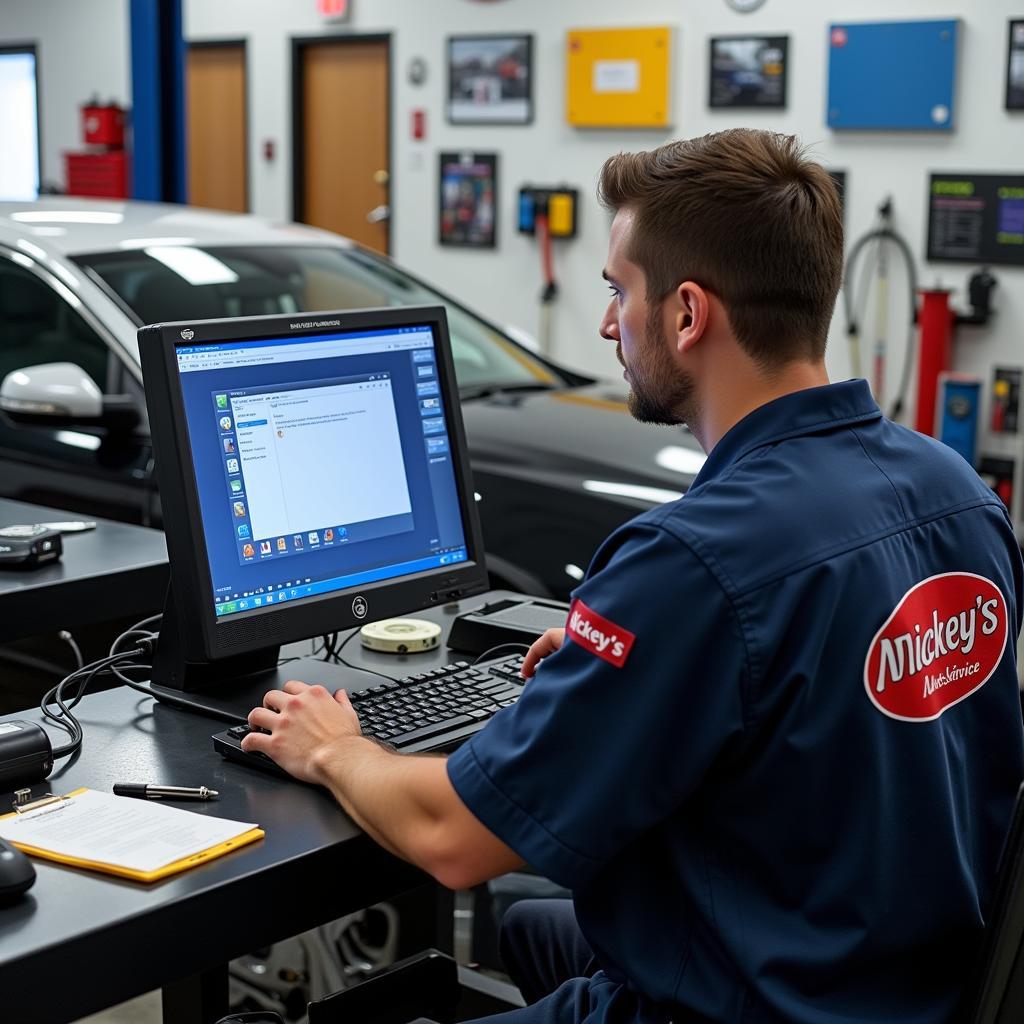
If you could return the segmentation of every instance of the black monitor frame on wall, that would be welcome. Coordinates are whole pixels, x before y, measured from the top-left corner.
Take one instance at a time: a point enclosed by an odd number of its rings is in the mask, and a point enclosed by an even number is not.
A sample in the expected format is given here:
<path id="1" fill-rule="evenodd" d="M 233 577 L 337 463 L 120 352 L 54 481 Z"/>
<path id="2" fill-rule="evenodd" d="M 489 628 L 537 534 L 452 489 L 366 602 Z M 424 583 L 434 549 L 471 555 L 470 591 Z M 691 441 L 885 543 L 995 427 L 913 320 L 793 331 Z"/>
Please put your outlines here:
<path id="1" fill-rule="evenodd" d="M 1008 24 L 1008 43 L 1006 75 L 1005 109 L 1010 110 L 1024 110 L 1024 18 L 1010 20 Z"/>
<path id="2" fill-rule="evenodd" d="M 751 34 L 740 36 L 722 36 L 709 38 L 708 105 L 711 109 L 783 109 L 787 106 L 789 37 L 784 35 Z"/>
<path id="3" fill-rule="evenodd" d="M 438 168 L 439 196 L 438 219 L 439 229 L 438 242 L 443 246 L 492 249 L 496 247 L 498 197 L 498 154 L 493 152 L 447 151 L 440 153 Z"/>
<path id="4" fill-rule="evenodd" d="M 949 262 L 1024 266 L 1024 174 L 947 172 L 930 174 L 928 186 L 928 219 L 927 260 L 931 262 Z"/>

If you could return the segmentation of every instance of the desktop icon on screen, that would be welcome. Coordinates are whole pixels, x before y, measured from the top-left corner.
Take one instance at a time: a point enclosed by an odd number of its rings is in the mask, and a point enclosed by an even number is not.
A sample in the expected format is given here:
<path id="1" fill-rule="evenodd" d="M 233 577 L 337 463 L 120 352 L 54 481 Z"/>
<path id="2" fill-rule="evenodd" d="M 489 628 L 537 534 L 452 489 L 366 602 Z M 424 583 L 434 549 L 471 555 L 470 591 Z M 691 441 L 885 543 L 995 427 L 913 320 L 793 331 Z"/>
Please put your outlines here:
<path id="1" fill-rule="evenodd" d="M 333 542 L 334 538 L 334 530 L 330 528 L 324 530 L 323 539 L 325 543 Z"/>
<path id="2" fill-rule="evenodd" d="M 303 538 L 301 534 L 297 534 L 293 536 L 293 545 L 296 550 L 302 549 L 304 546 L 304 542 Z"/>
<path id="3" fill-rule="evenodd" d="M 287 552 L 287 545 L 285 540 L 283 537 L 279 537 L 276 542 L 277 550 L 281 552 Z"/>
<path id="4" fill-rule="evenodd" d="M 226 464 L 228 474 L 237 474 L 239 471 L 239 461 L 235 458 L 228 458 Z"/>
<path id="5" fill-rule="evenodd" d="M 235 445 L 234 437 L 225 437 L 223 440 L 223 446 L 226 454 L 234 454 L 236 450 Z"/>
<path id="6" fill-rule="evenodd" d="M 243 557 L 248 558 L 254 557 L 255 552 L 252 543 L 246 543 L 243 547 Z"/>
<path id="7" fill-rule="evenodd" d="M 241 539 L 246 539 L 250 537 L 250 527 L 246 524 L 240 524 L 237 528 L 238 537 Z"/>
<path id="8" fill-rule="evenodd" d="M 219 410 L 226 410 L 228 407 L 228 396 L 225 394 L 216 394 L 216 405 Z"/>
<path id="9" fill-rule="evenodd" d="M 319 536 L 318 531 L 309 531 L 308 536 L 309 542 L 314 545 L 319 544 L 320 540 Z"/>
<path id="10" fill-rule="evenodd" d="M 269 540 L 265 540 L 260 542 L 260 552 L 261 556 L 266 556 L 271 554 L 271 544 Z"/>
<path id="11" fill-rule="evenodd" d="M 230 488 L 233 493 L 240 493 L 242 490 L 242 483 L 240 479 L 230 480 Z"/>
<path id="12" fill-rule="evenodd" d="M 242 518 L 246 517 L 246 509 L 243 501 L 235 501 L 233 504 L 233 509 L 235 517 Z"/>
<path id="13" fill-rule="evenodd" d="M 222 416 L 219 421 L 219 425 L 222 431 L 230 431 L 232 428 L 232 422 L 230 416 Z"/>

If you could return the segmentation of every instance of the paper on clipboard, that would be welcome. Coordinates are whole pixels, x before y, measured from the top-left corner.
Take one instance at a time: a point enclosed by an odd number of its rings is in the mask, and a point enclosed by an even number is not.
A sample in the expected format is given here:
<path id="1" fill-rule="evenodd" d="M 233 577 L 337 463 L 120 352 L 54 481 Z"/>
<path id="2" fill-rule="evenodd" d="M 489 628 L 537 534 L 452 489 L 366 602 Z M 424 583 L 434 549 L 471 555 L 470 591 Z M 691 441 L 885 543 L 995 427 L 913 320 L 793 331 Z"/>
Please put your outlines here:
<path id="1" fill-rule="evenodd" d="M 257 825 L 200 814 L 160 804 L 84 789 L 75 791 L 62 800 L 25 813 L 0 817 L 0 835 L 31 854 L 147 880 L 191 866 L 190 859 L 205 860 L 264 835 Z"/>

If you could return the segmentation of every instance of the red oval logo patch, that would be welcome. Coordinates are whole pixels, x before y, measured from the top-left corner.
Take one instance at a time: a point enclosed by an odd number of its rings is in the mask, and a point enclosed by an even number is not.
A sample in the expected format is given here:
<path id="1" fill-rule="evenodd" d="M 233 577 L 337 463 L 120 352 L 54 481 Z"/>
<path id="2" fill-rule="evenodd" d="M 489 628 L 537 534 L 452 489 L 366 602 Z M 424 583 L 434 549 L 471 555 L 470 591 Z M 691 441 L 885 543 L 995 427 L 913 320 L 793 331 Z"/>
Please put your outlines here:
<path id="1" fill-rule="evenodd" d="M 947 573 L 928 578 L 909 590 L 872 640 L 864 665 L 864 685 L 871 700 L 882 713 L 900 720 L 917 722 L 933 720 L 980 688 L 994 672 L 1003 655 L 1009 631 L 1006 602 L 997 586 L 990 579 L 970 573 Z"/>

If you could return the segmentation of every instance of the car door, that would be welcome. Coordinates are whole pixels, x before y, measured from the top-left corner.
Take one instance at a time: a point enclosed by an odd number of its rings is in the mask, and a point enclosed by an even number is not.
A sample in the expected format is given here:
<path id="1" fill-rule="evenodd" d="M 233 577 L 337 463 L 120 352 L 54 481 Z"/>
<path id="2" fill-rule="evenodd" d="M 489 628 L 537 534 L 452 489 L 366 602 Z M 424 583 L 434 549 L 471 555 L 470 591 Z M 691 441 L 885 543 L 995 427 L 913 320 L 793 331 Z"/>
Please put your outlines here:
<path id="1" fill-rule="evenodd" d="M 5 497 L 73 510 L 79 513 L 139 521 L 147 520 L 152 491 L 151 450 L 145 423 L 136 430 L 112 430 L 84 424 L 16 421 L 0 412 L 0 493 Z M 104 329 L 63 282 L 22 253 L 0 249 L 0 381 L 10 373 L 35 365 L 62 362 L 74 363 L 87 373 L 105 394 L 129 394 L 135 399 L 144 421 L 145 405 L 142 390 L 104 334 Z"/>

